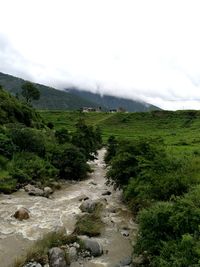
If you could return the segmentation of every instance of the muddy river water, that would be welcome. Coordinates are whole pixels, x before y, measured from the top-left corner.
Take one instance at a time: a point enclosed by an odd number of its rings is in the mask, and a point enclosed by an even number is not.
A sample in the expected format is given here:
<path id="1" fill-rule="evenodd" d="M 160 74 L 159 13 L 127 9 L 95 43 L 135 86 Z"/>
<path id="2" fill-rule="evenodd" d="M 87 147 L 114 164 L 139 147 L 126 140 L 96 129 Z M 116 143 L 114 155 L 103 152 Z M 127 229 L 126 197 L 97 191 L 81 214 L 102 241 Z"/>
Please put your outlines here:
<path id="1" fill-rule="evenodd" d="M 105 205 L 102 215 L 102 219 L 105 224 L 105 227 L 100 237 L 96 238 L 102 243 L 105 253 L 100 257 L 94 259 L 87 263 L 87 266 L 113 266 L 126 256 L 130 256 L 132 251 L 132 245 L 131 243 L 135 236 L 137 231 L 137 225 L 133 222 L 133 217 L 130 212 L 121 200 L 121 193 L 118 191 L 113 191 L 112 187 L 105 185 L 105 175 L 106 171 L 103 159 L 105 149 L 99 150 L 98 159 L 91 163 L 91 166 L 94 171 L 87 180 L 74 183 L 67 183 L 59 190 L 54 193 L 51 199 L 40 197 L 29 196 L 26 192 L 20 191 L 10 195 L 0 195 L 0 267 L 10 267 L 16 257 L 24 254 L 29 246 L 31 246 L 35 240 L 39 239 L 43 234 L 64 226 L 68 233 L 72 233 L 77 219 L 77 215 L 81 213 L 79 208 L 80 204 L 79 198 L 83 194 L 94 200 L 106 198 Z M 16 210 L 21 207 L 26 207 L 30 212 L 30 216 L 29 220 L 19 221 L 12 216 Z M 112 195 L 104 196 L 101 194 L 107 190 L 111 191 Z"/>

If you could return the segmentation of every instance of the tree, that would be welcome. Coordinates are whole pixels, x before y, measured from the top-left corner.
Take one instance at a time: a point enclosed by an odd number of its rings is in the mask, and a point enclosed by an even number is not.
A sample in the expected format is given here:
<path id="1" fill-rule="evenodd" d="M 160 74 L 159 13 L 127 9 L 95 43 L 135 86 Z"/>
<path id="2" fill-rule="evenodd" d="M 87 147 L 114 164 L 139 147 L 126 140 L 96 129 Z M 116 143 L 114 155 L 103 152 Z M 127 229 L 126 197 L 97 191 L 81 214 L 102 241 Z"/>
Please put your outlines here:
<path id="1" fill-rule="evenodd" d="M 40 96 L 40 92 L 39 91 L 36 87 L 35 85 L 30 82 L 26 82 L 22 85 L 21 89 L 22 87 L 22 95 L 25 99 L 28 104 L 30 104 L 32 100 L 39 100 Z"/>

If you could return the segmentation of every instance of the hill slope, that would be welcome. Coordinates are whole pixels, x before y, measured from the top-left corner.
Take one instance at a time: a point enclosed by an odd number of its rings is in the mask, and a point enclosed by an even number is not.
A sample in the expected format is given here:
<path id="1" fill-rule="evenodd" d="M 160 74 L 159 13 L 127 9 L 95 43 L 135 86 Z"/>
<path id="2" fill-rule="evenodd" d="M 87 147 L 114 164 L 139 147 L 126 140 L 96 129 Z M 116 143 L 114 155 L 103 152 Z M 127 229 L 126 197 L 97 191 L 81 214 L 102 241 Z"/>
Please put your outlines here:
<path id="1" fill-rule="evenodd" d="M 130 112 L 143 112 L 153 110 L 159 110 L 161 109 L 148 103 L 136 101 L 124 98 L 117 97 L 109 95 L 105 95 L 101 96 L 100 94 L 82 90 L 79 90 L 75 88 L 70 88 L 65 90 L 68 90 L 66 91 L 72 94 L 96 103 L 100 106 L 102 107 L 104 106 L 107 110 L 114 109 L 122 108 Z"/>
<path id="2" fill-rule="evenodd" d="M 38 113 L 35 112 L 35 110 L 28 106 L 24 103 L 21 102 L 13 96 L 0 87 L 0 125 L 1 125 L 9 123 L 22 123 L 26 125 L 27 126 L 38 126 L 42 125 L 42 120 Z"/>
<path id="3" fill-rule="evenodd" d="M 97 107 L 98 107 L 98 104 L 92 103 L 92 102 L 85 99 L 83 99 L 79 96 L 63 91 L 57 90 L 53 88 L 38 84 L 35 84 L 38 89 L 39 89 L 41 96 L 39 101 L 35 101 L 33 102 L 33 106 L 38 109 L 67 110 L 74 110 L 79 109 L 84 106 Z M 8 91 L 15 95 L 21 92 L 21 87 L 25 80 L 6 74 L 0 72 L 0 85 L 1 85 Z"/>

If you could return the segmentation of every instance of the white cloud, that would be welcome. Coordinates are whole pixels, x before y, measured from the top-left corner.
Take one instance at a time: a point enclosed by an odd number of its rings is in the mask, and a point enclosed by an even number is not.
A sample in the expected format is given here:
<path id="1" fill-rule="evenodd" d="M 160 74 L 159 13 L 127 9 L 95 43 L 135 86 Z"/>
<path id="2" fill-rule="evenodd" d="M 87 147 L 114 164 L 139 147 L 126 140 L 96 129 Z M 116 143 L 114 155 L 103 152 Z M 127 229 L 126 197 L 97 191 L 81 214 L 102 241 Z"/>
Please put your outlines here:
<path id="1" fill-rule="evenodd" d="M 167 109 L 194 108 L 200 109 L 200 54 L 199 50 L 200 44 L 199 32 L 200 18 L 199 14 L 200 6 L 199 0 L 83 0 L 0 0 L 1 11 L 0 22 L 0 71 L 27 78 L 59 88 L 72 84 L 94 90 L 100 85 L 102 93 L 109 93 L 143 100 Z"/>

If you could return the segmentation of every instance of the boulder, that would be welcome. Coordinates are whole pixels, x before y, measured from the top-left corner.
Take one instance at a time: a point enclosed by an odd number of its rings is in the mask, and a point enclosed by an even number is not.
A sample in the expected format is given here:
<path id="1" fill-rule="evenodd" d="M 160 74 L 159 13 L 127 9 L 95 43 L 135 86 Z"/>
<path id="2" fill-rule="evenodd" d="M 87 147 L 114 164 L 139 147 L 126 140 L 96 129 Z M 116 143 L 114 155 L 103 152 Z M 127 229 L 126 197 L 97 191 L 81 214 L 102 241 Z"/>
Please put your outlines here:
<path id="1" fill-rule="evenodd" d="M 24 188 L 26 192 L 28 192 L 29 195 L 38 196 L 44 196 L 44 191 L 41 189 L 35 187 L 35 186 L 29 184 L 24 187 Z"/>
<path id="2" fill-rule="evenodd" d="M 89 199 L 89 197 L 84 194 L 83 194 L 79 196 L 78 200 L 80 201 L 84 201 Z"/>
<path id="3" fill-rule="evenodd" d="M 101 256 L 103 254 L 103 250 L 102 246 L 99 242 L 94 239 L 90 239 L 89 238 L 85 239 L 82 239 L 83 243 L 85 249 L 90 251 L 91 255 L 91 256 L 98 257 L 96 256 Z"/>
<path id="4" fill-rule="evenodd" d="M 50 187 L 44 187 L 43 192 L 44 190 L 44 195 L 45 197 L 49 197 L 49 194 L 50 196 L 53 192 L 52 188 Z"/>
<path id="5" fill-rule="evenodd" d="M 88 184 L 96 186 L 98 184 L 96 182 L 92 181 Z"/>
<path id="6" fill-rule="evenodd" d="M 27 192 L 31 191 L 35 189 L 35 186 L 34 186 L 30 184 L 29 184 L 25 186 L 24 185 L 24 190 Z"/>
<path id="7" fill-rule="evenodd" d="M 78 256 L 76 247 L 70 247 L 68 252 L 69 256 L 70 262 L 75 262 L 77 260 Z"/>
<path id="8" fill-rule="evenodd" d="M 64 251 L 60 248 L 56 247 L 52 248 L 51 248 L 48 253 L 49 262 L 49 266 L 52 267 L 67 267 L 66 261 L 65 259 L 65 255 Z"/>
<path id="9" fill-rule="evenodd" d="M 22 267 L 41 267 L 43 266 L 39 263 L 35 262 L 30 262 L 25 265 Z"/>
<path id="10" fill-rule="evenodd" d="M 112 195 L 110 194 L 112 193 L 108 190 L 104 192 L 103 191 L 102 196 Z"/>
<path id="11" fill-rule="evenodd" d="M 131 264 L 132 263 L 132 259 L 131 256 L 128 256 L 124 258 L 120 261 L 119 265 L 122 266 L 127 266 Z"/>
<path id="12" fill-rule="evenodd" d="M 95 210 L 97 203 L 97 202 L 89 199 L 85 201 L 79 206 L 81 207 L 79 207 L 82 212 L 86 212 L 91 213 Z"/>
<path id="13" fill-rule="evenodd" d="M 140 267 L 145 261 L 143 256 L 141 255 L 140 255 L 136 257 L 133 257 L 132 262 L 132 267 Z"/>
<path id="14" fill-rule="evenodd" d="M 30 218 L 29 213 L 29 211 L 25 208 L 21 207 L 21 208 L 17 210 L 14 214 L 14 217 L 19 220 L 22 221 L 22 220 L 26 220 Z"/>

